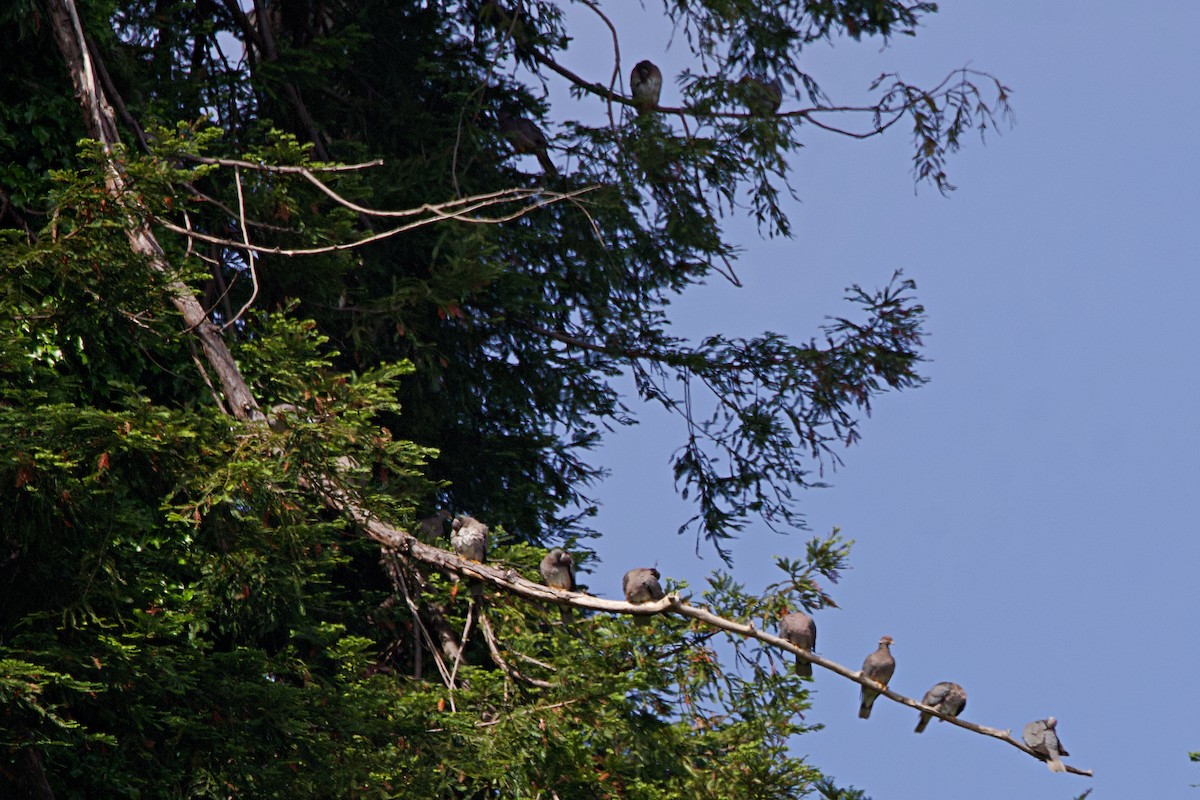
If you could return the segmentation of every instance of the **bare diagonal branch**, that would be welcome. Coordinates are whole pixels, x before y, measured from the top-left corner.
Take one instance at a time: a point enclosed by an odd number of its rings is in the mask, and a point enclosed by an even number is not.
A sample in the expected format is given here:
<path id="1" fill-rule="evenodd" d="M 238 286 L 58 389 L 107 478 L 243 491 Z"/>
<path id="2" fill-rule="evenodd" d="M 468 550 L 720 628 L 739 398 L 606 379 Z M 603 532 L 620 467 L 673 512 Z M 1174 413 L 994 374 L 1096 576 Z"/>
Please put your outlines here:
<path id="1" fill-rule="evenodd" d="M 423 543 L 410 534 L 376 518 L 364 510 L 344 491 L 328 478 L 320 477 L 305 481 L 309 488 L 316 489 L 322 496 L 327 505 L 345 515 L 363 528 L 372 539 L 424 563 L 468 577 L 487 582 L 497 589 L 533 600 L 615 614 L 642 615 L 672 613 L 695 620 L 707 626 L 757 640 L 803 658 L 846 679 L 872 689 L 893 701 L 931 715 L 964 729 L 1000 740 L 1040 760 L 1045 759 L 1013 736 L 1010 729 L 998 729 L 943 714 L 937 709 L 900 694 L 836 662 L 795 646 L 778 636 L 759 630 L 752 625 L 725 618 L 674 594 L 657 601 L 641 604 L 595 597 L 584 593 L 555 589 L 523 578 L 515 569 L 496 567 L 462 558 L 451 552 Z M 1090 778 L 1094 772 L 1067 765 L 1067 771 Z"/>

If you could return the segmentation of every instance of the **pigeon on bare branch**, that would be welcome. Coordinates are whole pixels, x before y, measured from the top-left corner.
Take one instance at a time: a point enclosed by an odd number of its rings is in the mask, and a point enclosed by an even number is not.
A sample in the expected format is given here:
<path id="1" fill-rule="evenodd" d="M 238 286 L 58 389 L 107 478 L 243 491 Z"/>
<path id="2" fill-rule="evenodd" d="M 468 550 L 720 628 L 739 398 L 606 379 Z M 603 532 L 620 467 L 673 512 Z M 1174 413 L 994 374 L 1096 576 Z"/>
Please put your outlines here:
<path id="1" fill-rule="evenodd" d="M 623 592 L 628 603 L 638 604 L 650 602 L 662 599 L 665 595 L 660 583 L 660 572 L 655 568 L 636 568 L 627 572 L 623 578 Z M 635 615 L 635 622 L 641 625 L 647 625 L 649 621 L 648 615 Z"/>
<path id="2" fill-rule="evenodd" d="M 1056 734 L 1057 719 L 1052 716 L 1045 719 L 1031 722 L 1025 725 L 1023 731 L 1023 740 L 1028 747 L 1046 760 L 1048 768 L 1054 772 L 1066 772 L 1066 767 L 1060 758 L 1069 755 Z"/>
<path id="3" fill-rule="evenodd" d="M 957 717 L 965 708 L 967 698 L 965 690 L 959 684 L 951 682 L 939 682 L 927 692 L 922 700 L 923 704 L 935 708 L 944 715 Z M 922 712 L 915 730 L 916 733 L 922 733 L 933 715 Z"/>
<path id="4" fill-rule="evenodd" d="M 861 674 L 881 684 L 886 688 L 888 682 L 894 673 L 895 661 L 890 652 L 890 645 L 894 642 L 890 636 L 884 636 L 880 639 L 878 649 L 865 658 Z M 874 702 L 879 693 L 863 685 L 860 695 L 860 707 L 858 717 L 865 719 L 869 718 Z"/>
<path id="5" fill-rule="evenodd" d="M 460 515 L 453 520 L 451 535 L 451 543 L 455 551 L 460 557 L 483 563 L 486 558 L 488 530 L 488 526 L 472 516 Z"/>
<path id="6" fill-rule="evenodd" d="M 539 572 L 544 583 L 549 587 L 566 591 L 576 591 L 572 557 L 564 549 L 555 547 L 544 556 L 539 565 Z M 563 622 L 568 624 L 572 619 L 572 609 L 563 605 L 560 609 Z"/>
<path id="7" fill-rule="evenodd" d="M 813 619 L 807 614 L 801 611 L 795 611 L 785 615 L 782 619 L 780 625 L 780 636 L 795 646 L 811 651 L 815 649 L 816 639 L 816 628 Z M 802 677 L 812 677 L 812 664 L 802 656 L 796 655 L 796 674 Z"/>

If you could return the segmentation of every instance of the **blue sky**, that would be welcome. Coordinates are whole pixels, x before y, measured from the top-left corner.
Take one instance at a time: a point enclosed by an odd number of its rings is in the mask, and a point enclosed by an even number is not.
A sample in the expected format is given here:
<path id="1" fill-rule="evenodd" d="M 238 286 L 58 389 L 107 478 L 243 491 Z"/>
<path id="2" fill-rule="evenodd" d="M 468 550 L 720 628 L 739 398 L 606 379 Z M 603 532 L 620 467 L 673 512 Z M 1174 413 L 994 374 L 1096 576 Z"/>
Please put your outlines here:
<path id="1" fill-rule="evenodd" d="M 907 130 L 860 143 L 813 130 L 791 164 L 801 203 L 790 205 L 794 239 L 762 241 L 749 222 L 734 224 L 744 289 L 713 281 L 673 305 L 677 334 L 780 332 L 807 341 L 827 315 L 846 313 L 841 290 L 852 283 L 882 287 L 897 267 L 916 280 L 928 314 L 927 387 L 882 398 L 827 489 L 807 492 L 804 508 L 816 533 L 838 526 L 856 542 L 850 569 L 834 592 L 842 608 L 818 614 L 820 653 L 856 669 L 885 632 L 896 638 L 894 689 L 917 697 L 938 680 L 956 680 L 970 693 L 966 719 L 1016 731 L 1027 721 L 1054 714 L 1073 765 L 1097 770 L 1095 779 L 1057 775 L 1008 745 L 942 724 L 913 735 L 916 713 L 880 699 L 869 722 L 856 718 L 857 686 L 818 669 L 812 717 L 827 727 L 796 742 L 815 764 L 878 800 L 1068 798 L 1094 787 L 1092 798 L 1200 798 L 1200 766 L 1186 759 L 1199 746 L 1196 611 L 1200 606 L 1197 465 L 1200 455 L 1195 309 L 1200 293 L 1200 181 L 1199 2 L 1119 3 L 947 0 L 913 40 L 814 47 L 803 64 L 837 101 L 862 101 L 869 81 L 885 70 L 928 85 L 964 63 L 996 75 L 1012 88 L 1017 125 L 982 144 L 973 136 L 949 165 L 957 189 L 947 200 L 926 186 L 913 193 Z M 601 456 L 614 473 L 601 490 L 601 564 L 588 581 L 596 593 L 618 596 L 622 571 L 657 560 L 663 573 L 703 587 L 706 574 L 721 564 L 713 552 L 673 533 L 691 511 L 674 496 L 667 459 L 683 437 L 677 422 L 648 408 L 640 426 L 612 437 Z M 658 4 L 619 20 L 624 72 L 649 57 L 667 73 L 663 104 L 679 101 L 673 76 L 693 63 L 681 39 L 671 48 Z M 736 543 L 736 576 L 752 588 L 778 579 L 771 557 L 800 554 L 807 534 L 775 535 L 759 524 Z M 587 77 L 606 81 L 613 57 L 602 27 L 578 27 L 566 64 Z M 555 119 L 581 115 L 561 84 L 550 84 Z"/>

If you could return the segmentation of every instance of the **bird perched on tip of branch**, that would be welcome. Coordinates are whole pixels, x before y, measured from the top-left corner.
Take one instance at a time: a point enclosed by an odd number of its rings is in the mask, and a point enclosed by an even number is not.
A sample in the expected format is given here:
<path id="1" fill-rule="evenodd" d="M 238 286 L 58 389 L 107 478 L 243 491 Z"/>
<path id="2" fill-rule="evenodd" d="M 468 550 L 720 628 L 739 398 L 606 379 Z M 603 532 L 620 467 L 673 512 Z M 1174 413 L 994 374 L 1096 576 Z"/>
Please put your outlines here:
<path id="1" fill-rule="evenodd" d="M 549 587 L 566 591 L 575 591 L 575 583 L 572 557 L 564 549 L 555 547 L 544 556 L 539 565 L 539 572 L 545 584 Z M 568 624 L 572 619 L 572 609 L 565 606 L 559 606 L 563 622 Z"/>
<path id="2" fill-rule="evenodd" d="M 1053 772 L 1066 772 L 1066 767 L 1061 760 L 1061 757 L 1070 755 L 1063 746 L 1056 733 L 1057 720 L 1052 716 L 1042 720 L 1036 720 L 1025 725 L 1023 731 L 1023 740 L 1027 746 L 1046 760 L 1048 768 Z"/>
<path id="3" fill-rule="evenodd" d="M 959 684 L 951 682 L 939 682 L 927 692 L 922 700 L 922 704 L 936 708 L 939 712 L 948 716 L 957 717 L 965 708 L 967 698 L 965 690 Z M 922 733 L 933 716 L 922 711 L 915 729 L 915 733 Z"/>
<path id="4" fill-rule="evenodd" d="M 867 656 L 864 662 L 861 674 L 881 684 L 886 688 L 888 682 L 894 673 L 895 661 L 890 652 L 890 647 L 893 642 L 892 636 L 884 636 L 880 639 L 878 649 Z M 874 702 L 880 692 L 862 686 L 860 696 L 860 707 L 858 717 L 865 719 L 869 718 Z"/>
<path id="5" fill-rule="evenodd" d="M 807 614 L 801 611 L 794 611 L 785 615 L 782 619 L 780 625 L 780 635 L 788 642 L 798 647 L 811 651 L 815 649 L 816 639 L 816 628 L 813 619 Z M 812 664 L 802 656 L 796 655 L 796 674 L 802 677 L 812 677 Z"/>
<path id="6" fill-rule="evenodd" d="M 642 60 L 634 67 L 630 76 L 630 86 L 632 97 L 640 115 L 648 113 L 658 104 L 663 80 L 661 72 L 657 66 L 648 60 Z"/>
<path id="7" fill-rule="evenodd" d="M 550 177 L 558 177 L 558 171 L 548 155 L 548 142 L 543 132 L 534 122 L 522 117 L 515 117 L 502 108 L 497 114 L 500 130 L 517 154 L 531 154 L 536 157 L 544 173 Z"/>
<path id="8" fill-rule="evenodd" d="M 660 583 L 660 572 L 655 568 L 636 568 L 627 572 L 623 578 L 623 592 L 628 603 L 641 604 L 662 599 L 665 595 Z M 634 620 L 640 625 L 644 626 L 649 624 L 649 615 L 635 615 Z"/>

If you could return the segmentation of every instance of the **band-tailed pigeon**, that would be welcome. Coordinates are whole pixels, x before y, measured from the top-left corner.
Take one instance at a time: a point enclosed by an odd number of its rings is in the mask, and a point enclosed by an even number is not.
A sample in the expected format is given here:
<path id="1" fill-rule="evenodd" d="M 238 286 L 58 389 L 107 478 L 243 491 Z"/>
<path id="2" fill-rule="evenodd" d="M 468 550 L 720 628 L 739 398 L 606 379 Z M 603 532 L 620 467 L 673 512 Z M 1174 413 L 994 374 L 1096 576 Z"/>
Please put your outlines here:
<path id="1" fill-rule="evenodd" d="M 1051 716 L 1043 720 L 1034 721 L 1025 725 L 1023 731 L 1023 740 L 1028 747 L 1046 760 L 1048 768 L 1054 772 L 1066 772 L 1066 767 L 1061 760 L 1061 757 L 1070 755 L 1063 746 L 1056 733 L 1057 719 Z"/>
<path id="2" fill-rule="evenodd" d="M 547 154 L 548 142 L 544 134 L 536 124 L 524 117 L 514 117 L 505 110 L 500 110 L 497 115 L 500 130 L 518 154 L 531 154 L 535 156 L 547 176 L 558 177 L 557 169 Z"/>
<path id="3" fill-rule="evenodd" d="M 795 611 L 785 615 L 782 619 L 780 625 L 780 636 L 790 643 L 798 647 L 811 651 L 815 649 L 816 639 L 816 628 L 813 619 L 806 613 L 799 611 Z M 812 677 L 812 664 L 802 656 L 797 655 L 795 668 L 798 675 L 804 677 Z"/>
<path id="4" fill-rule="evenodd" d="M 623 589 L 627 602 L 637 604 L 650 602 L 662 599 L 665 595 L 660 583 L 660 572 L 655 568 L 636 568 L 627 572 L 623 578 Z M 641 625 L 647 625 L 649 621 L 649 615 L 634 615 L 634 621 Z"/>
<path id="5" fill-rule="evenodd" d="M 545 584 L 550 587 L 567 591 L 575 591 L 575 586 L 572 557 L 565 550 L 556 547 L 550 550 L 540 563 L 539 572 Z"/>
<path id="6" fill-rule="evenodd" d="M 743 96 L 750 112 L 755 115 L 762 116 L 770 116 L 776 114 L 780 109 L 783 98 L 782 85 L 778 79 L 746 75 L 739 80 L 739 84 L 746 86 L 746 90 Z"/>
<path id="7" fill-rule="evenodd" d="M 648 60 L 643 60 L 634 67 L 630 77 L 631 94 L 639 114 L 645 114 L 658 105 L 663 80 L 661 72 L 657 66 Z"/>
<path id="8" fill-rule="evenodd" d="M 433 514 L 420 520 L 416 527 L 415 533 L 418 539 L 425 542 L 434 542 L 443 539 L 449 531 L 453 516 L 447 509 L 440 509 Z"/>
<path id="9" fill-rule="evenodd" d="M 567 591 L 575 591 L 575 585 L 572 556 L 564 550 L 556 547 L 550 550 L 539 563 L 539 571 L 544 583 L 550 587 Z M 572 608 L 565 606 L 560 606 L 560 611 L 563 622 L 568 623 L 572 621 Z"/>
<path id="10" fill-rule="evenodd" d="M 488 530 L 488 526 L 472 516 L 464 515 L 459 515 L 452 521 L 450 538 L 453 549 L 460 557 L 482 563 L 486 557 Z M 473 598 L 481 598 L 483 594 L 483 585 L 476 580 L 472 580 L 470 593 Z"/>
<path id="11" fill-rule="evenodd" d="M 961 685 L 951 682 L 940 682 L 927 691 L 922 700 L 922 704 L 936 708 L 939 712 L 948 716 L 956 717 L 965 709 L 967 697 L 965 691 Z M 915 729 L 915 733 L 922 733 L 933 716 L 922 711 Z"/>
<path id="12" fill-rule="evenodd" d="M 467 515 L 459 515 L 453 520 L 450 539 L 455 552 L 461 557 L 482 563 L 486 558 L 488 526 L 477 519 Z"/>
<path id="13" fill-rule="evenodd" d="M 895 661 L 890 652 L 890 645 L 894 642 L 890 636 L 884 636 L 880 639 L 878 649 L 865 658 L 861 674 L 865 677 L 871 678 L 886 687 L 895 670 Z M 860 694 L 860 702 L 859 717 L 865 719 L 869 718 L 873 704 L 879 692 L 862 686 Z"/>

